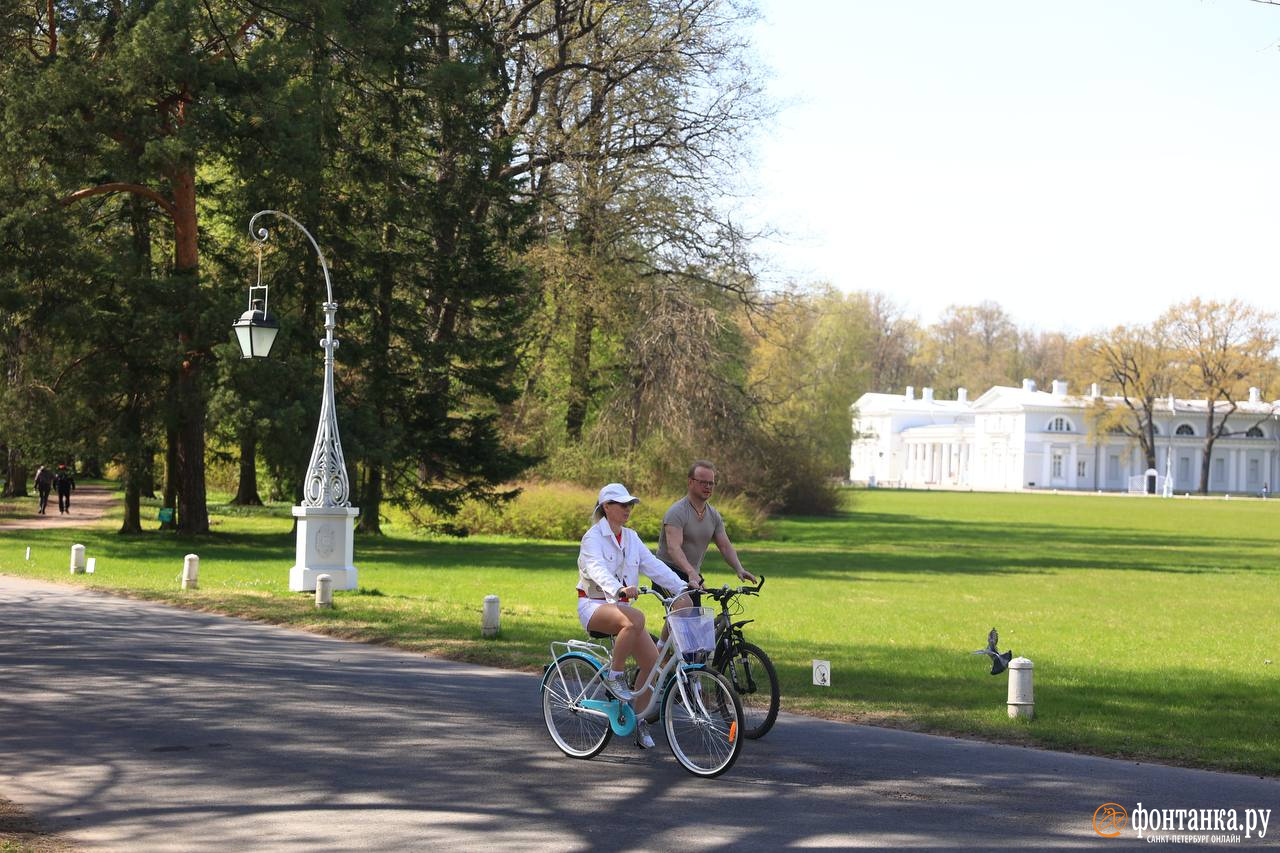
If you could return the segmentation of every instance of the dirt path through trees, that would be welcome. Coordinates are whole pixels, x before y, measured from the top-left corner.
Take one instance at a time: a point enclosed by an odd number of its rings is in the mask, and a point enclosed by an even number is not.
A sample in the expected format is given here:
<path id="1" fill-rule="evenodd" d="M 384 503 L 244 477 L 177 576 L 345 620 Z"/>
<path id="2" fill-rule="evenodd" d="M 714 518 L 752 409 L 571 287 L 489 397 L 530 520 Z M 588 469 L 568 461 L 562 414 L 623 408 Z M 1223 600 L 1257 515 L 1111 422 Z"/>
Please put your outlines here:
<path id="1" fill-rule="evenodd" d="M 85 527 L 99 523 L 119 500 L 117 493 L 103 486 L 85 485 L 77 487 L 72 493 L 70 512 L 66 514 L 58 513 L 57 494 L 51 494 L 45 516 L 37 514 L 38 500 L 24 499 L 0 504 L 0 530 L 8 530 Z"/>

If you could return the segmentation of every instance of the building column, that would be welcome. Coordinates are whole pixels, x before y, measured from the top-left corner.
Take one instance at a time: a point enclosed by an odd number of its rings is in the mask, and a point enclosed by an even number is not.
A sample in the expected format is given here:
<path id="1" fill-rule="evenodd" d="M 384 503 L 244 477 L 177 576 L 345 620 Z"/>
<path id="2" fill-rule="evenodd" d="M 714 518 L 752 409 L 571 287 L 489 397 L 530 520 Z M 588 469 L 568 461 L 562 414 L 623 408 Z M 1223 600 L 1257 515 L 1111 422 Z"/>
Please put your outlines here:
<path id="1" fill-rule="evenodd" d="M 1077 444 L 1073 442 L 1070 446 L 1067 461 L 1068 468 L 1066 478 L 1070 488 L 1079 488 L 1077 465 Z"/>

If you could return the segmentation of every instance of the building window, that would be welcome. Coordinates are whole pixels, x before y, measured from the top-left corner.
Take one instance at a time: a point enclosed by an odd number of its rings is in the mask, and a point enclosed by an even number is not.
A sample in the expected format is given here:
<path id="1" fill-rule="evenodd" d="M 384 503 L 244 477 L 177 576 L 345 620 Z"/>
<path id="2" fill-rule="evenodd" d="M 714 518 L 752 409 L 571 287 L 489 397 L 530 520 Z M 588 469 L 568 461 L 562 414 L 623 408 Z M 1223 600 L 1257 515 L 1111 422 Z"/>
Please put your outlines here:
<path id="1" fill-rule="evenodd" d="M 1084 460 L 1078 460 L 1076 473 L 1078 478 L 1085 478 L 1087 474 L 1087 462 Z"/>
<path id="2" fill-rule="evenodd" d="M 1247 430 L 1246 437 L 1253 438 L 1263 438 L 1264 434 L 1261 428 L 1255 425 Z"/>
<path id="3" fill-rule="evenodd" d="M 1052 419 L 1048 426 L 1048 431 L 1055 432 L 1068 432 L 1072 431 L 1072 424 L 1065 418 L 1060 416 Z"/>
<path id="4" fill-rule="evenodd" d="M 1195 436 L 1194 428 L 1188 424 L 1181 424 L 1176 429 L 1175 434 L 1179 436 Z"/>
<path id="5" fill-rule="evenodd" d="M 1061 478 L 1063 475 L 1063 457 L 1061 453 L 1054 453 L 1052 456 L 1052 478 Z"/>

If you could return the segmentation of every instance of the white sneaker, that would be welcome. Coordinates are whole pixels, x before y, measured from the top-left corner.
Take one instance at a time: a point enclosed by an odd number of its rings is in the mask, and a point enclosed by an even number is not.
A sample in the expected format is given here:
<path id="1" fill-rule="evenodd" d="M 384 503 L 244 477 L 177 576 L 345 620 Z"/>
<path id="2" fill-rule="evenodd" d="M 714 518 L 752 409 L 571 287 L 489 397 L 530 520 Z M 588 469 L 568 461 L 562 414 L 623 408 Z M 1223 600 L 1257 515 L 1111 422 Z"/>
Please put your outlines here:
<path id="1" fill-rule="evenodd" d="M 632 692 L 627 686 L 624 680 L 625 675 L 612 675 L 606 670 L 601 674 L 601 679 L 607 690 L 619 700 L 626 701 L 632 698 Z"/>
<path id="2" fill-rule="evenodd" d="M 641 749 L 649 749 L 654 748 L 655 743 L 650 734 L 648 729 L 648 725 L 643 718 L 637 718 L 636 722 L 635 739 L 637 747 Z"/>

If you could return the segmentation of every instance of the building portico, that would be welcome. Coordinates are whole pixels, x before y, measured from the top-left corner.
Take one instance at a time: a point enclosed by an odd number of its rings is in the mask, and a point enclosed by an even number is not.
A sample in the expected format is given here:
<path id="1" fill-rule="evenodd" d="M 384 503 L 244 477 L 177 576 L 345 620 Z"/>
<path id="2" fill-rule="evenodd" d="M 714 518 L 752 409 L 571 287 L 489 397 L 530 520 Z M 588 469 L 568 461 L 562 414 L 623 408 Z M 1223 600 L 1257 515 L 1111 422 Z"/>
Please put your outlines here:
<path id="1" fill-rule="evenodd" d="M 1086 491 L 1127 491 L 1144 484 L 1148 468 L 1136 440 L 1119 432 L 1099 435 L 1091 428 L 1090 411 L 1095 405 L 1125 406 L 1123 398 L 1102 396 L 1095 385 L 1087 395 L 1069 395 L 1066 382 L 1055 381 L 1047 393 L 1027 379 L 1021 387 L 995 386 L 971 402 L 963 388 L 954 400 L 937 400 L 929 387 L 917 398 L 913 388 L 900 395 L 867 393 L 853 405 L 855 439 L 851 448 L 850 481 L 885 486 L 995 490 L 1047 489 Z M 1209 464 L 1209 491 L 1222 493 L 1259 494 L 1280 480 L 1280 402 L 1263 402 L 1256 389 L 1229 414 L 1221 404 L 1214 423 L 1227 417 L 1227 429 L 1214 443 Z M 1175 492 L 1197 492 L 1204 463 L 1207 406 L 1206 401 L 1169 398 L 1157 405 L 1155 414 L 1156 474 L 1161 488 L 1167 475 Z"/>

